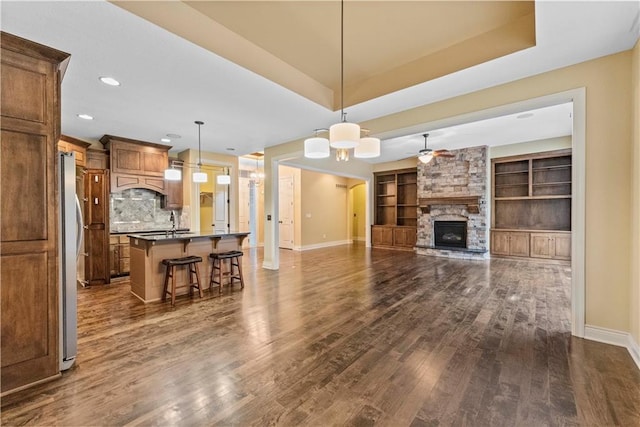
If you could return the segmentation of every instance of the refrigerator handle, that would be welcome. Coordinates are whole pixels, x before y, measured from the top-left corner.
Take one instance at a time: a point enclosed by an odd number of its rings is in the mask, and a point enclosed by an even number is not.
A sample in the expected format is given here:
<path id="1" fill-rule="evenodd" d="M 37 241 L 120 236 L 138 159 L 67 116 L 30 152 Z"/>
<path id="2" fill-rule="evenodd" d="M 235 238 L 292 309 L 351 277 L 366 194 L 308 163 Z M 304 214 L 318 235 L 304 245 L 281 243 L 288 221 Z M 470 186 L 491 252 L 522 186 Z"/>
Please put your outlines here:
<path id="1" fill-rule="evenodd" d="M 76 203 L 76 223 L 77 227 L 76 240 L 76 250 L 77 258 L 80 254 L 82 249 L 81 247 L 83 240 L 84 230 L 84 226 L 81 207 L 77 195 L 75 199 Z"/>

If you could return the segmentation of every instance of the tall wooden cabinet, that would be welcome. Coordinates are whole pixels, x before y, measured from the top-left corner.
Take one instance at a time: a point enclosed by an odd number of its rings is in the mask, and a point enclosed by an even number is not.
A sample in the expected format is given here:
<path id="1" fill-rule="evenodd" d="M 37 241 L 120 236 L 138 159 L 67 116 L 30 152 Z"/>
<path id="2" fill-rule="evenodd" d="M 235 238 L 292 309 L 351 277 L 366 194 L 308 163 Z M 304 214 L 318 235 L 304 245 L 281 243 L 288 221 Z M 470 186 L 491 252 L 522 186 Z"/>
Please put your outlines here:
<path id="1" fill-rule="evenodd" d="M 375 186 L 375 223 L 371 228 L 372 246 L 385 247 L 400 249 L 413 249 L 417 241 L 417 214 L 418 210 L 417 189 L 417 169 L 413 168 L 379 173 L 374 174 Z"/>
<path id="2" fill-rule="evenodd" d="M 491 238 L 491 254 L 500 255 L 566 260 L 570 260 L 571 248 L 571 190 L 572 164 L 571 149 L 494 159 L 492 161 L 493 210 Z"/>
<path id="3" fill-rule="evenodd" d="M 0 129 L 0 214 L 2 218 L 0 229 L 1 243 L 0 255 L 1 311 L 1 389 L 3 393 L 54 377 L 59 375 L 58 327 L 59 323 L 58 304 L 59 285 L 58 270 L 58 206 L 56 146 L 60 133 L 60 83 L 70 55 L 0 31 L 1 64 Z"/>
<path id="4" fill-rule="evenodd" d="M 85 248 L 87 255 L 85 263 L 85 279 L 89 285 L 110 283 L 110 258 L 109 253 L 110 245 L 109 205 L 110 201 L 109 192 L 109 171 L 104 169 L 87 169 L 85 177 L 84 201 L 85 223 Z"/>

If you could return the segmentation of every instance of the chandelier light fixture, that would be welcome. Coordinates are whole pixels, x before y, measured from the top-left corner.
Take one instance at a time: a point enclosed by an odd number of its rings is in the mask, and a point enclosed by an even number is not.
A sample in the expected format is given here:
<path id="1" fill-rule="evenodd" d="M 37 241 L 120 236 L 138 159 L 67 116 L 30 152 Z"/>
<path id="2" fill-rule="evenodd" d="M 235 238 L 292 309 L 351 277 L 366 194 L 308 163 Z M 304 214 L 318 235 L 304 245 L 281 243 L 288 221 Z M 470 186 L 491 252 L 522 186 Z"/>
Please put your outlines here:
<path id="1" fill-rule="evenodd" d="M 205 123 L 201 121 L 196 121 L 194 122 L 198 127 L 198 154 L 199 154 L 197 166 L 197 171 L 192 173 L 192 179 L 194 183 L 206 183 L 208 179 L 207 173 L 201 171 L 201 165 L 202 167 L 201 158 L 201 126 Z"/>
<path id="2" fill-rule="evenodd" d="M 361 138 L 361 129 L 359 125 L 355 123 L 350 123 L 346 121 L 346 113 L 344 110 L 344 0 L 341 0 L 340 23 L 341 30 L 340 37 L 340 50 L 341 54 L 340 61 L 340 72 L 341 88 L 340 96 L 341 122 L 329 127 L 329 139 L 317 136 L 319 131 L 326 131 L 326 129 L 316 129 L 314 137 L 306 139 L 304 145 L 304 157 L 316 159 L 329 157 L 330 153 L 330 147 L 336 149 L 336 161 L 349 161 L 349 149 L 354 149 L 354 157 L 359 158 L 371 158 L 380 156 L 380 140 L 377 138 L 369 137 Z"/>
<path id="3" fill-rule="evenodd" d="M 250 173 L 250 177 L 254 182 L 256 186 L 259 186 L 262 179 L 264 179 L 264 173 L 259 171 L 259 162 L 258 158 L 262 155 L 258 155 L 258 152 L 255 156 L 256 166 L 255 171 Z"/>

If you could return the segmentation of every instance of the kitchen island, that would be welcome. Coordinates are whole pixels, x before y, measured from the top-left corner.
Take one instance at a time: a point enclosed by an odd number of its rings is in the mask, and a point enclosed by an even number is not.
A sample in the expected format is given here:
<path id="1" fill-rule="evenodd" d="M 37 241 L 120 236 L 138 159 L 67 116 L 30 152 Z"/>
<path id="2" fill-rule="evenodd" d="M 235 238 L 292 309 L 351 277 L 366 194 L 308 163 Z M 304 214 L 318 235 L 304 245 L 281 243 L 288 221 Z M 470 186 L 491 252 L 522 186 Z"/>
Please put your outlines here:
<path id="1" fill-rule="evenodd" d="M 130 250 L 130 275 L 131 291 L 134 295 L 145 303 L 159 300 L 162 298 L 165 270 L 162 260 L 169 258 L 178 258 L 188 256 L 200 256 L 204 260 L 199 265 L 200 281 L 204 290 L 208 288 L 211 269 L 210 253 L 223 252 L 242 249 L 242 243 L 249 233 L 245 232 L 218 233 L 214 232 L 166 232 L 155 234 L 129 234 Z M 188 293 L 188 273 L 185 267 L 176 272 L 176 286 L 181 287 L 177 291 L 177 295 Z"/>

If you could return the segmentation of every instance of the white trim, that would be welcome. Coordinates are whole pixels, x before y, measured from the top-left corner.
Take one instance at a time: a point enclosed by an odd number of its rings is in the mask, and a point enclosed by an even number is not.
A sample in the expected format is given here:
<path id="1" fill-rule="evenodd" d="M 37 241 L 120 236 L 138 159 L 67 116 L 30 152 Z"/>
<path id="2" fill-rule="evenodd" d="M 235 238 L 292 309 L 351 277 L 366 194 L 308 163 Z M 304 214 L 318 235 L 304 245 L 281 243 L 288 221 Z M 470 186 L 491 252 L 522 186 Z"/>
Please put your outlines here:
<path id="1" fill-rule="evenodd" d="M 640 348 L 630 333 L 595 326 L 589 325 L 585 325 L 584 330 L 584 338 L 590 340 L 594 341 L 626 348 L 640 371 Z"/>
<path id="2" fill-rule="evenodd" d="M 572 335 L 579 337 L 585 336 L 585 322 L 586 264 L 585 244 L 586 236 L 586 91 L 584 87 L 572 91 L 573 107 L 572 163 L 572 167 L 571 232 L 571 271 L 572 275 L 571 284 L 571 329 Z"/>
<path id="3" fill-rule="evenodd" d="M 640 345 L 635 341 L 633 336 L 630 334 L 628 334 L 628 339 L 627 348 L 637 367 L 640 369 Z"/>
<path id="4" fill-rule="evenodd" d="M 298 250 L 303 251 L 317 249 L 330 247 L 343 245 L 347 245 L 352 244 L 351 240 L 341 240 L 337 241 L 334 241 L 324 242 L 316 244 L 300 246 Z"/>

